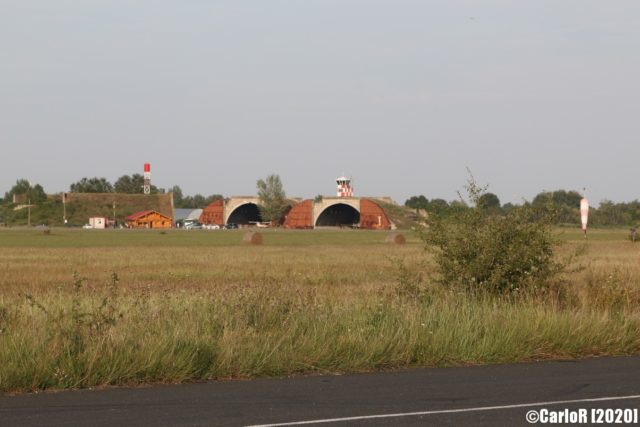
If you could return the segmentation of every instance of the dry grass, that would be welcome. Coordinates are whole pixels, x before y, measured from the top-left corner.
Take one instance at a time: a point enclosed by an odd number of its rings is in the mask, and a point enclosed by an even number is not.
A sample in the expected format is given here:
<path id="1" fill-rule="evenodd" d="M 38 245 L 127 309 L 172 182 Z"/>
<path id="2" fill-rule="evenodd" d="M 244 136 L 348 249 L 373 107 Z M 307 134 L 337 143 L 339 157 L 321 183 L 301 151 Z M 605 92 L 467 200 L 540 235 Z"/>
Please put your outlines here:
<path id="1" fill-rule="evenodd" d="M 0 390 L 26 390 L 210 378 L 246 377 L 332 371 L 358 371 L 404 366 L 436 366 L 634 353 L 640 351 L 640 245 L 624 241 L 624 230 L 593 233 L 579 262 L 583 268 L 569 275 L 561 299 L 524 298 L 509 302 L 494 298 L 480 299 L 438 288 L 427 279 L 434 268 L 415 239 L 402 246 L 385 245 L 385 233 L 345 232 L 264 233 L 264 246 L 242 246 L 242 233 L 210 232 L 100 234 L 53 230 L 51 237 L 28 231 L 0 232 Z M 574 233 L 566 232 L 563 254 L 568 254 L 585 243 Z M 74 288 L 72 272 L 88 279 Z M 109 277 L 114 271 L 119 278 L 115 294 Z"/>

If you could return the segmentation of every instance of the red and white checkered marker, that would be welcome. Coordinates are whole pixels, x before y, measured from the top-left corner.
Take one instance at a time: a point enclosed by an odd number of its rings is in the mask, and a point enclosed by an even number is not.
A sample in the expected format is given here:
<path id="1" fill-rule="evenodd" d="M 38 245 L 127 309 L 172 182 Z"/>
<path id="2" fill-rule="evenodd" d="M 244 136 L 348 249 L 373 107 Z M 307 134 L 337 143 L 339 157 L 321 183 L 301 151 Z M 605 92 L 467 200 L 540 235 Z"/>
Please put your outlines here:
<path id="1" fill-rule="evenodd" d="M 353 189 L 351 186 L 351 179 L 345 177 L 341 177 L 336 179 L 337 187 L 337 197 L 353 197 Z"/>

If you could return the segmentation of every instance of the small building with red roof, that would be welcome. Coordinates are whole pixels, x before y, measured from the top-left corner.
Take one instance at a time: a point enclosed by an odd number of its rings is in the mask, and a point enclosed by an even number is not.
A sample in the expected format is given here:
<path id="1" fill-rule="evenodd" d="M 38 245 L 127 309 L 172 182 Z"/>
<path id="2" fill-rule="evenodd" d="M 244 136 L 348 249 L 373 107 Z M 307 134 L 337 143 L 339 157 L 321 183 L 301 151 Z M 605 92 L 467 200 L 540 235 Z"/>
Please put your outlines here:
<path id="1" fill-rule="evenodd" d="M 126 227 L 131 228 L 172 228 L 172 219 L 169 217 L 153 210 L 145 210 L 133 214 L 126 217 L 125 220 Z"/>

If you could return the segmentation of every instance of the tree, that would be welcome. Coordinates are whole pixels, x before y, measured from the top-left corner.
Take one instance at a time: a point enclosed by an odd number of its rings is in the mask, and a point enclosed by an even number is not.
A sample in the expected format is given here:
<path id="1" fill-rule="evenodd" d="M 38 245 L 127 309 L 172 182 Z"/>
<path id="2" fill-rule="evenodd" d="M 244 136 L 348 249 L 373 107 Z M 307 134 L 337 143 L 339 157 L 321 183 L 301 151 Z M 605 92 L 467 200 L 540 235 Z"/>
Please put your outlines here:
<path id="1" fill-rule="evenodd" d="M 119 178 L 116 181 L 114 185 L 115 192 L 120 193 L 135 194 L 139 193 L 143 193 L 144 179 L 143 175 L 137 174 L 130 175 L 124 175 Z M 154 194 L 158 193 L 158 189 L 155 185 L 151 185 L 151 193 Z"/>
<path id="2" fill-rule="evenodd" d="M 460 202 L 458 201 L 454 201 L 449 204 L 446 200 L 439 198 L 429 200 L 423 195 L 418 196 L 413 196 L 405 201 L 405 206 L 417 210 L 426 210 L 430 214 L 434 214 L 440 216 L 447 216 L 451 211 L 453 209 L 459 208 Z"/>
<path id="3" fill-rule="evenodd" d="M 429 204 L 427 208 L 429 213 L 432 213 L 441 216 L 446 216 L 450 209 L 449 203 L 446 200 L 439 198 L 435 199 L 432 199 Z"/>
<path id="4" fill-rule="evenodd" d="M 125 193 L 129 194 L 142 193 L 143 191 L 144 179 L 142 175 L 138 174 L 133 174 L 132 176 L 124 175 L 118 178 L 114 184 L 114 188 L 117 193 Z"/>
<path id="5" fill-rule="evenodd" d="M 501 209 L 501 204 L 499 199 L 497 195 L 492 193 L 488 192 L 481 195 L 478 199 L 478 207 L 489 212 L 497 212 Z"/>
<path id="6" fill-rule="evenodd" d="M 429 200 L 423 195 L 419 195 L 421 196 L 413 196 L 409 198 L 409 199 L 405 201 L 405 206 L 416 210 L 423 209 L 423 210 L 427 210 L 429 205 Z"/>
<path id="7" fill-rule="evenodd" d="M 70 185 L 70 192 L 75 193 L 110 193 L 114 191 L 113 185 L 103 177 L 101 178 L 96 177 L 92 178 L 88 178 L 84 177 L 79 181 Z"/>
<path id="8" fill-rule="evenodd" d="M 178 185 L 174 185 L 169 191 L 173 193 L 174 206 L 175 206 L 181 209 L 184 196 L 182 190 Z"/>
<path id="9" fill-rule="evenodd" d="M 193 208 L 203 208 L 205 205 L 205 198 L 202 194 L 197 194 L 192 197 L 192 207 Z"/>
<path id="10" fill-rule="evenodd" d="M 625 205 L 621 203 L 617 204 L 609 200 L 602 200 L 599 207 L 594 213 L 592 223 L 603 225 L 625 225 L 633 223 L 631 212 L 626 212 Z"/>
<path id="11" fill-rule="evenodd" d="M 448 208 L 446 211 L 444 216 L 448 216 L 453 215 L 464 213 L 470 209 L 466 202 L 462 200 L 452 200 L 449 204 Z"/>
<path id="12" fill-rule="evenodd" d="M 47 196 L 43 188 L 40 184 L 36 184 L 30 188 L 27 192 L 27 198 L 30 203 L 39 204 L 44 202 L 47 200 Z"/>
<path id="13" fill-rule="evenodd" d="M 212 194 L 214 195 L 210 195 L 205 198 L 203 207 L 205 207 L 217 200 L 223 199 L 223 196 L 219 194 Z"/>
<path id="14" fill-rule="evenodd" d="M 259 207 L 262 219 L 273 224 L 280 220 L 288 205 L 285 192 L 279 175 L 272 174 L 267 177 L 266 180 L 258 180 L 257 183 L 258 196 L 261 202 L 261 206 Z"/>
<path id="15" fill-rule="evenodd" d="M 557 190 L 555 191 L 544 191 L 535 196 L 532 202 L 533 206 L 539 206 L 547 204 L 552 204 L 557 207 L 562 206 L 573 208 L 579 207 L 580 201 L 583 197 L 576 191 Z"/>
<path id="16" fill-rule="evenodd" d="M 223 198 L 223 196 L 219 194 L 210 195 L 206 197 L 200 194 L 197 194 L 193 196 L 184 196 L 177 200 L 174 192 L 174 207 L 179 208 L 192 209 L 203 208 L 215 201 Z"/>
<path id="17" fill-rule="evenodd" d="M 579 223 L 579 207 L 582 196 L 576 191 L 557 190 L 555 191 L 544 191 L 535 196 L 532 202 L 532 206 L 537 209 L 552 210 L 555 216 L 554 222 L 559 223 L 574 224 Z"/>
<path id="18" fill-rule="evenodd" d="M 553 193 L 553 199 L 555 203 L 566 206 L 572 208 L 576 208 L 580 206 L 580 202 L 583 196 L 577 191 L 571 191 L 559 190 Z"/>
<path id="19" fill-rule="evenodd" d="M 13 202 L 13 195 L 24 195 L 26 199 L 24 202 L 30 201 L 30 203 L 37 204 L 46 201 L 47 197 L 45 192 L 43 188 L 40 184 L 35 184 L 33 187 L 27 179 L 18 179 L 15 185 L 11 188 L 9 192 L 5 193 L 5 202 L 9 203 Z"/>
<path id="20" fill-rule="evenodd" d="M 508 213 L 517 207 L 518 205 L 508 202 L 509 203 L 505 203 L 502 207 L 502 211 L 505 213 Z"/>
<path id="21" fill-rule="evenodd" d="M 27 193 L 30 188 L 30 182 L 26 179 L 18 179 L 13 187 L 9 191 L 5 193 L 5 203 L 12 203 L 14 195 L 22 195 Z"/>

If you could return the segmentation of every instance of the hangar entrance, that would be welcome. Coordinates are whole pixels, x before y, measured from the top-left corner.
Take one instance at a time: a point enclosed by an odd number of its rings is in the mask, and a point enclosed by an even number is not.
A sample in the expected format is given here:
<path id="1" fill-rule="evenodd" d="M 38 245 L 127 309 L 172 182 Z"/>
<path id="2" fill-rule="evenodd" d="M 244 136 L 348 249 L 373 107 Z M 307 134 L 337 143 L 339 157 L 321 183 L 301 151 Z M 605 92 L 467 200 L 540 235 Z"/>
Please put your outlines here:
<path id="1" fill-rule="evenodd" d="M 353 207 L 339 202 L 338 204 L 332 205 L 326 208 L 319 216 L 315 225 L 320 227 L 327 226 L 349 226 L 349 227 L 360 224 L 360 213 Z"/>
<path id="2" fill-rule="evenodd" d="M 262 220 L 259 209 L 257 205 L 253 203 L 247 203 L 238 207 L 230 214 L 228 218 L 227 223 L 233 223 L 241 225 L 246 225 L 252 223 L 258 222 L 262 222 Z"/>

